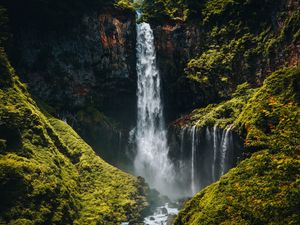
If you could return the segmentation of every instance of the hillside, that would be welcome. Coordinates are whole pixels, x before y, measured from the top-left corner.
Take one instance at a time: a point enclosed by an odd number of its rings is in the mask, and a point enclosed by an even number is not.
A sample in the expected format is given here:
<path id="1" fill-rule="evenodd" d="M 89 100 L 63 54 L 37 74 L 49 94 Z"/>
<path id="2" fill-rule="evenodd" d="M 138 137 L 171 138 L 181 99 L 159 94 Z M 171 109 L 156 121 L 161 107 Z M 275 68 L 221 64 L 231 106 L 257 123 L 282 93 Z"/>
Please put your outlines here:
<path id="1" fill-rule="evenodd" d="M 1 211 L 0 216 L 0 223 L 9 224 L 114 224 L 124 221 L 138 221 L 147 204 L 145 196 L 146 187 L 142 180 L 127 174 L 109 165 L 96 155 L 90 146 L 83 141 L 69 125 L 51 116 L 46 112 L 40 109 L 27 91 L 26 86 L 20 82 L 14 70 L 10 65 L 2 48 L 1 50 L 1 81 L 0 100 L 1 104 L 0 111 L 0 141 L 1 145 L 0 162 Z"/>

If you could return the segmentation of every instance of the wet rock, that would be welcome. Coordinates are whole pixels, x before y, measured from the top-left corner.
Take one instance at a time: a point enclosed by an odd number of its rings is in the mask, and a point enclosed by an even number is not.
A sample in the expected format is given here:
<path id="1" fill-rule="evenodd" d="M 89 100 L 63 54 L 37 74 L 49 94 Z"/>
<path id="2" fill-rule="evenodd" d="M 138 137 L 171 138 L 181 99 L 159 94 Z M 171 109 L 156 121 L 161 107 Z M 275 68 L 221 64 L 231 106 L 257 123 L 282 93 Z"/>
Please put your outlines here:
<path id="1" fill-rule="evenodd" d="M 168 210 L 164 207 L 161 208 L 161 213 L 165 215 L 169 214 L 168 213 Z"/>

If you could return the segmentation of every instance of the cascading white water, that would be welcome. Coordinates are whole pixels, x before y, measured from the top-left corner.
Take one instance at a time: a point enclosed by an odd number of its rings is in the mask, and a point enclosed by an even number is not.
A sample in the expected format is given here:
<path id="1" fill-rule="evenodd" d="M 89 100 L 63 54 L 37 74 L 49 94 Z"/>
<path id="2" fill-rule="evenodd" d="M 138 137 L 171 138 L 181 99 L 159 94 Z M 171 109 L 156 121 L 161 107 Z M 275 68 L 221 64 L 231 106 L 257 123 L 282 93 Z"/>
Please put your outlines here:
<path id="1" fill-rule="evenodd" d="M 180 130 L 180 157 L 182 157 L 184 153 L 184 141 L 185 129 L 187 128 L 184 128 Z"/>
<path id="2" fill-rule="evenodd" d="M 176 180 L 177 184 L 180 184 L 181 189 L 187 187 L 189 195 L 193 195 L 206 186 L 216 181 L 230 169 L 234 164 L 237 158 L 237 153 L 236 151 L 239 146 L 236 142 L 235 146 L 233 139 L 233 133 L 230 125 L 224 130 L 215 126 L 212 128 L 206 127 L 205 130 L 196 128 L 196 126 L 180 130 L 179 137 L 178 153 L 178 164 L 179 168 L 175 168 L 177 173 Z M 184 197 L 187 192 L 183 190 L 182 192 Z M 187 186 L 187 181 L 189 185 Z"/>
<path id="3" fill-rule="evenodd" d="M 231 127 L 230 127 L 226 129 L 224 133 L 223 131 L 221 146 L 221 160 L 220 165 L 221 169 L 220 174 L 221 176 L 224 175 L 225 171 L 225 162 L 227 154 L 227 152 L 231 146 L 231 134 L 233 134 L 229 131 L 231 131 Z"/>
<path id="4" fill-rule="evenodd" d="M 197 148 L 196 143 L 197 145 L 196 138 L 196 126 L 193 126 L 191 131 L 192 141 L 192 146 L 191 151 L 192 149 L 191 156 L 191 190 L 193 196 L 196 192 L 197 192 L 195 184 L 195 160 L 196 146 Z"/>
<path id="5" fill-rule="evenodd" d="M 213 157 L 212 170 L 212 174 L 213 182 L 216 181 L 216 173 L 215 168 L 217 157 L 218 136 L 217 135 L 217 126 L 215 125 L 213 129 Z"/>
<path id="6" fill-rule="evenodd" d="M 137 92 L 138 102 L 137 124 L 135 136 L 137 151 L 134 163 L 136 174 L 144 177 L 151 186 L 157 189 L 162 193 L 168 195 L 168 184 L 172 183 L 173 175 L 173 168 L 168 156 L 168 152 L 167 137 L 164 123 L 163 110 L 160 91 L 161 85 L 160 76 L 156 64 L 156 57 L 153 32 L 149 24 L 145 23 L 137 24 L 137 64 L 138 86 Z"/>

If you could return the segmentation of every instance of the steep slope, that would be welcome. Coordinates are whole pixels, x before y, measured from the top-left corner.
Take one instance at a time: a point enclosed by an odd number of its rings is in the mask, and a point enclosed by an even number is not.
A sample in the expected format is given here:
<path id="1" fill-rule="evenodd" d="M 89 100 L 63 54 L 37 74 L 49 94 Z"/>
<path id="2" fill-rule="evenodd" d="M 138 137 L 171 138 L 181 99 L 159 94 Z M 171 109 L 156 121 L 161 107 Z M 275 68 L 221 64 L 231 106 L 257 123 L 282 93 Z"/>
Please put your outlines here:
<path id="1" fill-rule="evenodd" d="M 21 83 L 8 61 L 2 48 L 0 54 L 0 150 L 0 223 L 7 224 L 115 224 L 125 221 L 138 221 L 147 204 L 144 193 L 147 189 L 142 180 L 127 174 L 111 166 L 95 155 L 94 151 L 65 123 L 54 118 L 45 112 L 43 113 L 29 94 L 25 85 Z"/>
<path id="2" fill-rule="evenodd" d="M 215 106 L 210 106 L 205 109 L 194 111 L 193 115 L 194 123 L 199 122 L 199 126 L 210 125 L 211 122 L 224 126 L 228 124 L 233 124 L 234 129 L 245 137 L 245 145 L 251 157 L 241 161 L 237 167 L 231 170 L 218 181 L 200 192 L 187 203 L 175 221 L 175 225 L 186 224 L 300 224 L 300 218 L 299 210 L 300 204 L 300 109 L 299 105 L 300 101 L 300 68 L 278 70 L 265 80 L 264 85 L 259 89 L 245 92 L 249 97 L 245 98 L 247 103 L 238 108 L 241 104 L 232 104 L 242 97 L 237 96 L 233 99 Z"/>

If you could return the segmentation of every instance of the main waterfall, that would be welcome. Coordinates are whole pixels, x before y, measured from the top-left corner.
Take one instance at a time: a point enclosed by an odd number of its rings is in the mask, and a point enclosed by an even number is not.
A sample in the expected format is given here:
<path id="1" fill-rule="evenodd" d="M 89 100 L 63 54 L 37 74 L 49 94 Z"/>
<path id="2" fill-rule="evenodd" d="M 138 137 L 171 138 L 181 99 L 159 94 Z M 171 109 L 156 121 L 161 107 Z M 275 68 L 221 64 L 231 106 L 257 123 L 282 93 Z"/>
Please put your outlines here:
<path id="1" fill-rule="evenodd" d="M 144 177 L 151 186 L 157 189 L 163 194 L 170 196 L 170 188 L 173 177 L 173 167 L 171 162 L 168 157 L 168 151 L 167 136 L 165 128 L 162 103 L 161 100 L 161 84 L 160 75 L 156 65 L 156 57 L 153 32 L 149 24 L 145 23 L 137 24 L 137 66 L 138 84 L 137 95 L 138 101 L 137 105 L 138 109 L 137 116 L 137 126 L 135 132 L 135 139 L 137 151 L 134 164 L 136 174 Z"/>

